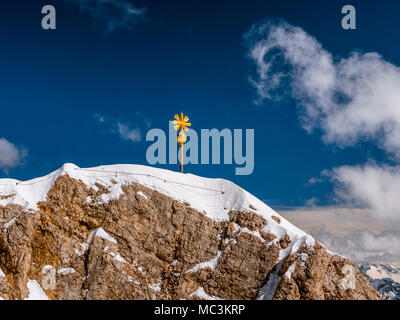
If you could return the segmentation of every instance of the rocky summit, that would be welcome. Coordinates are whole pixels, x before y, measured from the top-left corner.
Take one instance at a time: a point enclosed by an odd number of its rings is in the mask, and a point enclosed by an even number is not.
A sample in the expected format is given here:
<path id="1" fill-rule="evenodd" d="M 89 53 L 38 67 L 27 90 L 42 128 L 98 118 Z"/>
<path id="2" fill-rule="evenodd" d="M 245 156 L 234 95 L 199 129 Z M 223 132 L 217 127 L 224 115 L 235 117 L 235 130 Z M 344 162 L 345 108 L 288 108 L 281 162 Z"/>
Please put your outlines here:
<path id="1" fill-rule="evenodd" d="M 0 299 L 53 299 L 57 300 L 76 299 L 343 299 L 381 299 L 380 295 L 370 284 L 355 265 L 345 258 L 329 251 L 311 236 L 298 229 L 261 201 L 233 183 L 222 179 L 211 179 L 138 165 L 119 165 L 82 169 L 72 164 L 67 164 L 47 176 L 27 181 L 0 178 Z"/>

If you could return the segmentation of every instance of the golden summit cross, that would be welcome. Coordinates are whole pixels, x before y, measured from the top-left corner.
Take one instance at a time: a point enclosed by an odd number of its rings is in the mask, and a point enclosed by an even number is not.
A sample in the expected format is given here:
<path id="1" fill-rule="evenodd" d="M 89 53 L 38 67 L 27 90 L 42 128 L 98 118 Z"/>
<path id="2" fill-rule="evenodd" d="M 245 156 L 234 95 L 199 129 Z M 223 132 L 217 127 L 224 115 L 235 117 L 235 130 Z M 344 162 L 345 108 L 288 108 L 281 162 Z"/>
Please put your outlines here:
<path id="1" fill-rule="evenodd" d="M 188 116 L 184 116 L 182 112 L 179 114 L 181 115 L 175 114 L 174 119 L 176 119 L 171 122 L 176 125 L 174 127 L 177 132 L 177 142 L 180 146 L 180 160 L 179 164 L 180 172 L 183 173 L 183 146 L 186 141 L 187 141 L 187 137 L 184 131 L 188 131 L 191 124 L 189 121 L 189 117 Z"/>

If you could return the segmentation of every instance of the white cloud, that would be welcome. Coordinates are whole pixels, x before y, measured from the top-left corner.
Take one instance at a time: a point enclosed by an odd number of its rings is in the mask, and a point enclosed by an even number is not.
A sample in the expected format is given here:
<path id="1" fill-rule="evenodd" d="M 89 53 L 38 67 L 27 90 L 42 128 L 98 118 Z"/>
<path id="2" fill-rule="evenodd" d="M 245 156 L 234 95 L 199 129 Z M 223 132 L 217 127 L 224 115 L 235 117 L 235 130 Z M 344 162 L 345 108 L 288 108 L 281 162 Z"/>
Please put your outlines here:
<path id="1" fill-rule="evenodd" d="M 374 216 L 372 210 L 368 209 L 341 208 L 339 207 L 315 207 L 311 208 L 303 207 L 298 207 L 291 210 L 283 210 L 278 213 L 298 227 L 311 234 L 322 243 L 330 250 L 347 257 L 354 262 L 400 261 L 400 224 L 392 221 L 391 222 L 378 219 Z"/>
<path id="2" fill-rule="evenodd" d="M 311 231 L 313 236 L 326 246 L 330 250 L 347 257 L 354 262 L 395 262 L 400 261 L 400 231 L 391 231 L 389 230 L 379 234 L 376 234 L 365 230 L 361 231 L 358 230 L 344 237 L 340 237 L 323 229 Z"/>
<path id="3" fill-rule="evenodd" d="M 120 135 L 123 140 L 129 140 L 133 142 L 139 142 L 143 139 L 142 138 L 141 132 L 139 128 L 130 128 L 128 125 L 120 123 L 117 123 L 118 131 Z"/>
<path id="4" fill-rule="evenodd" d="M 368 164 L 364 166 L 344 166 L 332 169 L 329 174 L 335 183 L 335 191 L 340 200 L 343 200 L 351 206 L 365 207 L 370 209 L 373 214 L 382 219 L 400 219 L 400 166 L 391 167 L 389 166 L 380 166 L 373 164 Z"/>
<path id="5" fill-rule="evenodd" d="M 249 47 L 248 55 L 255 68 L 255 74 L 250 81 L 257 90 L 259 104 L 266 99 L 281 98 L 282 92 L 290 94 L 297 102 L 299 109 L 299 114 L 303 127 L 310 132 L 315 128 L 322 129 L 324 142 L 335 143 L 341 146 L 350 146 L 361 140 L 375 141 L 381 148 L 400 159 L 400 69 L 392 63 L 386 61 L 377 53 L 368 53 L 352 52 L 347 59 L 335 60 L 330 52 L 324 49 L 320 43 L 302 29 L 283 22 L 274 24 L 270 21 L 254 25 L 245 36 Z"/>
<path id="6" fill-rule="evenodd" d="M 104 116 L 100 114 L 95 114 L 94 116 L 95 120 L 99 123 L 104 123 L 106 121 Z"/>
<path id="7" fill-rule="evenodd" d="M 120 121 L 112 117 L 99 114 L 95 114 L 94 117 L 95 121 L 108 133 L 117 134 L 122 140 L 126 141 L 137 142 L 141 142 L 143 138 L 142 131 L 148 129 L 151 125 L 151 120 L 139 112 L 136 112 L 135 124 L 124 121 Z"/>
<path id="8" fill-rule="evenodd" d="M 315 207 L 317 204 L 319 200 L 317 197 L 313 197 L 311 198 L 306 201 L 305 202 L 305 206 L 308 207 Z"/>
<path id="9" fill-rule="evenodd" d="M 395 161 L 400 161 L 400 68 L 384 59 L 377 53 L 351 52 L 347 58 L 336 59 L 313 37 L 300 28 L 281 21 L 276 23 L 269 21 L 254 25 L 245 36 L 249 47 L 248 55 L 255 69 L 255 74 L 250 80 L 257 91 L 259 104 L 266 99 L 281 99 L 283 95 L 289 94 L 297 103 L 300 121 L 305 129 L 311 132 L 316 128 L 321 129 L 325 143 L 334 143 L 342 147 L 355 145 L 359 141 L 370 141 L 375 143 Z M 339 199 L 353 206 L 370 208 L 373 214 L 384 219 L 400 219 L 400 166 L 380 166 L 373 164 L 362 166 L 344 166 L 327 172 L 336 184 L 336 193 Z M 320 182 L 318 178 L 310 178 L 309 184 Z"/>
<path id="10" fill-rule="evenodd" d="M 106 32 L 109 33 L 117 29 L 130 29 L 140 21 L 146 20 L 145 19 L 146 8 L 137 8 L 131 1 L 125 0 L 64 0 L 75 5 L 82 11 L 89 14 L 97 21 L 106 25 Z"/>
<path id="11" fill-rule="evenodd" d="M 321 183 L 323 180 L 320 178 L 314 177 L 312 177 L 308 179 L 307 183 L 311 185 L 314 184 Z"/>
<path id="12" fill-rule="evenodd" d="M 21 165 L 26 157 L 27 153 L 26 149 L 22 148 L 23 147 L 18 147 L 4 138 L 0 138 L 0 169 L 7 173 L 11 169 Z"/>

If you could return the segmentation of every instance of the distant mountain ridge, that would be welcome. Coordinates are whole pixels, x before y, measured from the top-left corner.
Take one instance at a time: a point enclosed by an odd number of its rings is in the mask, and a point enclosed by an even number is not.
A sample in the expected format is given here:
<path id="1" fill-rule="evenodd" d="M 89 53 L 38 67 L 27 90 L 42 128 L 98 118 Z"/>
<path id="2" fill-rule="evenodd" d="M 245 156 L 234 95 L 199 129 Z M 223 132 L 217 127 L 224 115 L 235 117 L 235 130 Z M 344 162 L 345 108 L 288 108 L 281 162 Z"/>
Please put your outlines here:
<path id="1" fill-rule="evenodd" d="M 364 263 L 359 265 L 360 270 L 363 274 L 370 282 L 375 289 L 381 294 L 384 300 L 400 300 L 400 263 L 386 263 L 372 264 Z"/>

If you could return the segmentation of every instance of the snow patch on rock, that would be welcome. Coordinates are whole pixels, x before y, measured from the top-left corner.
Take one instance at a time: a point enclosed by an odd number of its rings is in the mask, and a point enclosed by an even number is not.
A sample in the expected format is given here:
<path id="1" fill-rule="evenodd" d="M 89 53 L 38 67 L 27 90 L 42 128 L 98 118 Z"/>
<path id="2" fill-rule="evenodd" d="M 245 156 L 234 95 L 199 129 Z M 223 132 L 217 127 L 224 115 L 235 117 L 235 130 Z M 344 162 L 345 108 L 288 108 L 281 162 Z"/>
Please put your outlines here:
<path id="1" fill-rule="evenodd" d="M 40 285 L 36 280 L 30 280 L 29 278 L 27 285 L 29 292 L 29 297 L 23 300 L 49 300 L 48 296 L 46 294 Z"/>
<path id="2" fill-rule="evenodd" d="M 290 280 L 291 278 L 291 276 L 295 269 L 296 265 L 296 260 L 288 269 L 285 273 L 284 276 Z"/>
<path id="3" fill-rule="evenodd" d="M 188 272 L 196 272 L 201 269 L 209 268 L 213 270 L 215 270 L 216 267 L 222 252 L 219 249 L 218 252 L 216 256 L 212 259 L 208 261 L 199 263 L 192 268 L 187 271 Z"/>
<path id="4" fill-rule="evenodd" d="M 97 229 L 95 233 L 95 236 L 105 239 L 115 244 L 117 244 L 117 241 L 113 238 L 107 233 L 105 232 L 103 228 L 101 228 L 101 227 Z"/>
<path id="5" fill-rule="evenodd" d="M 203 299 L 208 300 L 224 300 L 218 297 L 212 296 L 211 296 L 205 293 L 204 289 L 203 287 L 199 287 L 196 291 L 190 294 L 190 297 L 196 296 Z"/>
<path id="6" fill-rule="evenodd" d="M 112 256 L 114 260 L 124 263 L 128 263 L 119 253 L 115 253 L 111 251 L 109 251 L 108 254 Z"/>
<path id="7" fill-rule="evenodd" d="M 147 201 L 148 199 L 149 198 L 145 195 L 147 194 L 144 194 L 142 191 L 138 191 L 137 194 L 142 197 L 146 199 Z"/>
<path id="8" fill-rule="evenodd" d="M 155 291 L 160 292 L 161 290 L 161 286 L 162 282 L 161 278 L 160 278 L 158 283 L 154 284 L 150 284 L 149 287 L 150 288 Z"/>
<path id="9" fill-rule="evenodd" d="M 63 268 L 59 269 L 57 273 L 60 275 L 66 275 L 76 273 L 76 270 L 74 268 L 68 267 L 67 268 Z"/>
<path id="10" fill-rule="evenodd" d="M 15 223 L 18 217 L 18 216 L 13 218 L 12 219 L 3 225 L 3 230 L 6 230 Z"/>

